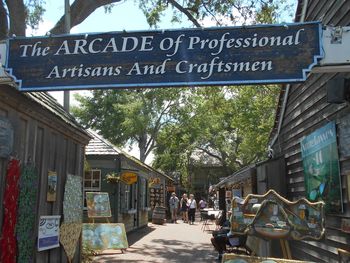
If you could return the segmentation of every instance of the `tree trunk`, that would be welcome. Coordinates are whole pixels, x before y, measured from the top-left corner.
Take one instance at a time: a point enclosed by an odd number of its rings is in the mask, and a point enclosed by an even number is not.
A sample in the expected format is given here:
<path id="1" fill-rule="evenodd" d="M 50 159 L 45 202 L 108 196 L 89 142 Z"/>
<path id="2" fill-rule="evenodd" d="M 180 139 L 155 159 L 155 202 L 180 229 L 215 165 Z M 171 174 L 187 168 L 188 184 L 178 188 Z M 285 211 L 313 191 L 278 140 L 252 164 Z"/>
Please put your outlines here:
<path id="1" fill-rule="evenodd" d="M 98 0 L 100 1 L 92 0 L 75 0 L 71 6 L 70 8 L 71 14 L 71 28 L 81 23 L 82 22 L 91 14 L 98 8 L 109 4 L 120 2 L 122 0 Z M 53 34 L 61 34 L 65 32 L 65 15 L 63 15 L 53 28 L 49 31 Z"/>
<path id="2" fill-rule="evenodd" d="M 147 136 L 148 135 L 144 134 L 140 136 L 140 141 L 139 139 L 138 145 L 140 153 L 140 157 L 139 157 L 141 162 L 145 162 L 145 161 L 147 157 L 147 153 L 146 155 L 147 149 Z"/>
<path id="3" fill-rule="evenodd" d="M 0 1 L 0 40 L 4 40 L 4 39 L 8 38 L 8 29 L 8 15 L 7 10 L 5 7 L 5 3 L 2 1 Z"/>
<path id="4" fill-rule="evenodd" d="M 16 36 L 25 36 L 26 25 L 25 20 L 26 16 L 25 11 L 25 6 L 23 0 L 5 0 L 7 6 L 9 11 L 10 19 L 10 35 L 11 37 L 14 33 Z M 1 27 L 3 26 L 2 24 Z"/>

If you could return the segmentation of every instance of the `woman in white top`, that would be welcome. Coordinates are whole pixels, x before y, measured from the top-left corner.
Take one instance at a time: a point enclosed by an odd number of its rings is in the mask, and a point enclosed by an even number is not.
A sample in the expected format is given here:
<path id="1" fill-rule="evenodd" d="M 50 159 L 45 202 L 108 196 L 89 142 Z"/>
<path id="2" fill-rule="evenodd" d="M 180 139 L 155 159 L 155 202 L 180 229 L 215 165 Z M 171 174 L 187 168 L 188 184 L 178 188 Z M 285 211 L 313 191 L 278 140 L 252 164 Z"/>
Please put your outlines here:
<path id="1" fill-rule="evenodd" d="M 190 197 L 187 203 L 188 205 L 189 211 L 188 209 L 189 224 L 194 224 L 195 218 L 195 214 L 196 208 L 197 206 L 195 198 L 194 200 L 194 195 L 192 194 L 190 194 Z"/>

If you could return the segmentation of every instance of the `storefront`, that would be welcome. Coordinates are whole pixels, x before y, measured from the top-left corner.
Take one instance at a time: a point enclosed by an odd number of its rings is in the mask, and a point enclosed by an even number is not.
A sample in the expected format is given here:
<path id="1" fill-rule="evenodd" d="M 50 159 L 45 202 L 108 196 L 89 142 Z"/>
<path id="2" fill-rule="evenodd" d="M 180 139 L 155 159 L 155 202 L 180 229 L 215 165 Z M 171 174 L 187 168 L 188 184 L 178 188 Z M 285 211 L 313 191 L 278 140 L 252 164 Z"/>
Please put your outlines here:
<path id="1" fill-rule="evenodd" d="M 43 236 L 39 222 L 54 220 L 56 228 L 66 228 L 66 222 L 75 222 L 79 228 L 82 217 L 77 214 L 72 214 L 69 208 L 72 204 L 67 198 L 71 195 L 70 189 L 77 189 L 76 196 L 78 208 L 82 203 L 82 194 L 79 199 L 78 193 L 81 192 L 84 161 L 84 148 L 90 139 L 89 135 L 76 123 L 73 117 L 69 114 L 50 96 L 44 92 L 32 93 L 20 93 L 15 87 L 7 85 L 0 85 L 0 231 L 2 238 L 1 244 L 5 246 L 6 250 L 1 249 L 0 254 L 5 251 L 6 255 L 10 255 L 11 245 L 3 241 L 12 235 L 17 228 L 16 235 L 18 239 L 17 250 L 12 251 L 18 255 L 18 262 L 63 262 L 67 262 L 67 257 L 63 247 L 60 243 L 57 236 L 49 237 Z M 73 262 L 80 262 L 79 231 L 77 236 L 64 236 L 68 240 L 72 240 L 76 250 Z M 53 239 L 55 241 L 49 246 L 45 246 L 45 240 Z M 14 224 L 16 217 L 18 214 L 18 223 Z M 11 203 L 5 202 L 11 197 Z M 10 203 L 11 208 L 7 207 Z"/>
<path id="2" fill-rule="evenodd" d="M 143 227 L 147 226 L 152 210 L 157 205 L 165 206 L 166 202 L 166 194 L 165 189 L 171 178 L 159 172 L 124 152 L 93 131 L 89 131 L 93 138 L 86 148 L 86 156 L 87 166 L 84 179 L 84 192 L 92 191 L 101 192 L 108 192 L 111 205 L 112 216 L 111 221 L 117 223 L 124 223 L 127 232 Z M 85 215 L 85 221 L 89 221 Z"/>

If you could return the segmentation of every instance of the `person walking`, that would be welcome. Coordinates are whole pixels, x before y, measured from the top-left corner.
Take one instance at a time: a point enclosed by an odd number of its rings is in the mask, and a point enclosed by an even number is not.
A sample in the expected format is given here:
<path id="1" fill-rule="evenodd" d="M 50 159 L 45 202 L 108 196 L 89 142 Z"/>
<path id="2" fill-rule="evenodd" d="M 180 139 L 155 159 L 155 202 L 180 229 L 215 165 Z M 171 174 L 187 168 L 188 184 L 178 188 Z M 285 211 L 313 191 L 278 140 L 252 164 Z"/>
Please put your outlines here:
<path id="1" fill-rule="evenodd" d="M 184 223 L 187 223 L 188 221 L 188 208 L 187 201 L 188 203 L 188 198 L 186 193 L 184 193 L 180 201 L 180 207 L 182 215 L 182 219 Z"/>
<path id="2" fill-rule="evenodd" d="M 197 206 L 196 200 L 194 199 L 194 195 L 192 194 L 190 194 L 190 197 L 187 203 L 188 205 L 189 210 L 188 213 L 189 220 L 189 224 L 194 224 L 195 218 L 195 213 Z"/>
<path id="3" fill-rule="evenodd" d="M 207 203 L 204 197 L 203 196 L 199 202 L 198 209 L 200 210 L 201 214 L 201 221 L 203 221 L 203 217 L 202 210 L 207 207 Z"/>
<path id="4" fill-rule="evenodd" d="M 177 214 L 179 205 L 179 201 L 178 197 L 177 197 L 175 192 L 173 192 L 171 197 L 169 201 L 169 205 L 171 214 L 172 223 L 177 223 Z"/>

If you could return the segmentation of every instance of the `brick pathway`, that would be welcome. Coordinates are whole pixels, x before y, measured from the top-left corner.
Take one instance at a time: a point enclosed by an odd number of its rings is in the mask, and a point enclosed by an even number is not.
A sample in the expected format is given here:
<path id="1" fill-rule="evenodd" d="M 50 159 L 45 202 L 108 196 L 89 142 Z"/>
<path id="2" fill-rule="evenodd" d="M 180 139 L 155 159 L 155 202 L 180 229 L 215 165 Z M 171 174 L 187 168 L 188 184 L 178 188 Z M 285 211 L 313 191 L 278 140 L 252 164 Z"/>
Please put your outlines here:
<path id="1" fill-rule="evenodd" d="M 100 255 L 95 258 L 95 263 L 120 262 L 153 262 L 151 263 L 174 262 L 185 263 L 189 262 L 193 263 L 218 262 L 216 259 L 217 254 L 214 250 L 210 242 L 211 232 L 207 231 L 203 232 L 201 228 L 202 223 L 197 221 L 194 225 L 184 224 L 180 219 L 178 224 L 169 223 L 162 225 L 155 225 L 150 223 L 148 227 L 136 231 L 128 235 L 129 248 L 123 254 L 119 251 L 104 251 L 109 254 Z M 215 228 L 215 225 L 210 225 L 211 229 Z"/>

